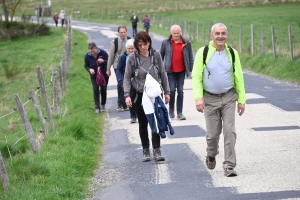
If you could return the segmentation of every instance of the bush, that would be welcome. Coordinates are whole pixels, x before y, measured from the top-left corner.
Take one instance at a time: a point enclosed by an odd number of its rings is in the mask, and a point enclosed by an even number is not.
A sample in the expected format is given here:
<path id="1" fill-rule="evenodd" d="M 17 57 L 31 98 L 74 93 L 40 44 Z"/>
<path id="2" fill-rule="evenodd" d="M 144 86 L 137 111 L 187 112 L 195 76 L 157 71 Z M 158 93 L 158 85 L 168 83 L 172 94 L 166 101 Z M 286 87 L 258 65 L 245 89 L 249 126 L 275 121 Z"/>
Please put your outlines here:
<path id="1" fill-rule="evenodd" d="M 35 24 L 20 22 L 12 21 L 14 22 L 7 22 L 3 21 L 5 22 L 0 22 L 0 40 L 18 38 L 31 35 L 35 36 L 40 35 L 46 35 L 50 33 L 50 27 L 49 27 L 45 24 L 47 23 Z"/>

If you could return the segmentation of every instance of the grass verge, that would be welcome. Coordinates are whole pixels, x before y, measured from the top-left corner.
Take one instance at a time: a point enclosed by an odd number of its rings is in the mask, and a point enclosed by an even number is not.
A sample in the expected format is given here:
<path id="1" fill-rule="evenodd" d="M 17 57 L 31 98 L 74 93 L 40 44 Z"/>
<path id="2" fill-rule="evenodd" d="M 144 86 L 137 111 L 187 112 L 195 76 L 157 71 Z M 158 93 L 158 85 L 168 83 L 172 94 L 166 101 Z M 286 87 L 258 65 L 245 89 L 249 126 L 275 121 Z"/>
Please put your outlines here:
<path id="1" fill-rule="evenodd" d="M 106 116 L 104 112 L 99 115 L 93 114 L 93 104 L 92 91 L 88 74 L 83 67 L 83 57 L 86 52 L 86 47 L 87 37 L 83 34 L 74 30 L 72 44 L 73 47 L 71 57 L 72 63 L 68 73 L 67 90 L 63 99 L 60 100 L 60 114 L 54 118 L 54 123 L 56 128 L 55 132 L 50 133 L 50 137 L 42 145 L 38 154 L 33 154 L 29 147 L 26 137 L 21 137 L 26 134 L 18 115 L 14 114 L 0 121 L 2 131 L 0 135 L 1 139 L 1 151 L 7 149 L 7 145 L 11 147 L 11 151 L 16 151 L 15 155 L 11 157 L 7 155 L 5 161 L 11 185 L 8 191 L 4 191 L 0 186 L 0 199 L 7 199 L 11 200 L 18 199 L 83 199 L 88 195 L 89 191 L 90 179 L 93 175 L 94 170 L 98 165 L 101 159 L 102 137 L 103 124 L 105 124 Z M 5 90 L 7 94 L 7 99 L 1 99 L 1 108 L 5 107 L 4 102 L 12 99 L 14 92 L 24 92 L 22 98 L 24 100 L 26 91 L 33 88 L 36 77 L 35 66 L 43 63 L 44 72 L 49 71 L 51 65 L 57 66 L 63 49 L 64 37 L 65 31 L 58 29 L 53 29 L 53 35 L 46 37 L 32 37 L 5 42 L 5 46 L 11 46 L 8 50 L 1 45 L 1 52 L 7 51 L 6 54 L 0 54 L 1 59 L 6 59 L 8 67 L 12 61 L 10 61 L 8 55 L 17 55 L 19 59 L 14 62 L 27 63 L 28 67 L 15 78 L 9 80 L 1 74 L 1 94 Z M 34 110 L 29 105 L 26 110 L 30 119 L 31 124 L 36 135 L 39 129 L 39 123 Z M 17 138 L 23 138 L 15 145 Z M 31 51 L 33 55 L 27 54 Z"/>

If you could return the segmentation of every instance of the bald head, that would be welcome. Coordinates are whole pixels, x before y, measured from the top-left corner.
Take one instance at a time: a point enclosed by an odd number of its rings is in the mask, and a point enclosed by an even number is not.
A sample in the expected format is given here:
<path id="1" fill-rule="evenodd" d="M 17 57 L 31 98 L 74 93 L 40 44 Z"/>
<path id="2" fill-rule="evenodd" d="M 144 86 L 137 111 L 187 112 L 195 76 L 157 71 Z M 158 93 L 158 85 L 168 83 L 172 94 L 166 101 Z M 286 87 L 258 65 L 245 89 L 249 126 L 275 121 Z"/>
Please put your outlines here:
<path id="1" fill-rule="evenodd" d="M 177 41 L 178 40 L 180 40 L 181 33 L 181 29 L 179 25 L 173 25 L 170 30 L 171 34 L 173 39 Z"/>

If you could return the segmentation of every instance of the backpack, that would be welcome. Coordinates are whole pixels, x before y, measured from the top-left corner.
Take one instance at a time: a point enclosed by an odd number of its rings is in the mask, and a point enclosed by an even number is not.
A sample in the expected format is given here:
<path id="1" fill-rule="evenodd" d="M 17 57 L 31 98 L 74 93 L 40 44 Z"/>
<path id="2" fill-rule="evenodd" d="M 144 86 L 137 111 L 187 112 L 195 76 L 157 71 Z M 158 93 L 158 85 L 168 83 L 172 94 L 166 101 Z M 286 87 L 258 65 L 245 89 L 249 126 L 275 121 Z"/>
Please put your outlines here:
<path id="1" fill-rule="evenodd" d="M 150 71 L 153 67 L 156 74 L 158 74 L 158 67 L 156 66 L 155 65 L 154 53 L 156 50 L 152 48 L 150 50 L 150 55 L 151 65 L 148 70 L 144 69 L 141 65 L 140 67 L 140 58 L 138 54 L 137 55 L 137 51 L 134 51 L 135 61 L 135 67 L 134 74 L 135 72 L 135 77 L 138 76 L 138 70 L 141 69 L 147 73 L 148 75 Z"/>
<path id="2" fill-rule="evenodd" d="M 233 72 L 234 74 L 235 70 L 235 55 L 233 50 L 231 46 L 228 45 L 229 50 L 232 58 Z M 206 45 L 203 52 L 203 64 L 207 66 L 206 62 L 207 54 L 209 49 L 208 45 Z M 209 69 L 208 71 L 209 75 L 210 75 Z"/>
<path id="3" fill-rule="evenodd" d="M 115 55 L 118 49 L 118 38 L 115 38 L 114 40 L 115 50 Z M 131 39 L 131 38 L 127 36 L 127 39 Z"/>

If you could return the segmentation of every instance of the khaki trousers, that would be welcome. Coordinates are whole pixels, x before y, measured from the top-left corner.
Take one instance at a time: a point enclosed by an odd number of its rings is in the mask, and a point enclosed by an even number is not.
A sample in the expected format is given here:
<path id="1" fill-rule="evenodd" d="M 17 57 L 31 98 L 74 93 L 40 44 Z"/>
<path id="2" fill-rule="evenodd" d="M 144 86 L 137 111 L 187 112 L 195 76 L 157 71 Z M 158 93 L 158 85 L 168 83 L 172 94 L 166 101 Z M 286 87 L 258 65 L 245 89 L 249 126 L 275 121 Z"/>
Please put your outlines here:
<path id="1" fill-rule="evenodd" d="M 236 165 L 236 159 L 235 146 L 236 140 L 235 119 L 235 115 L 237 96 L 236 90 L 233 88 L 226 93 L 221 96 L 219 96 L 205 92 L 204 93 L 204 99 L 205 107 L 204 114 L 206 122 L 206 128 L 207 152 L 207 156 L 215 157 L 219 152 L 219 138 L 223 127 L 224 143 L 224 158 L 223 167 L 226 168 L 230 167 L 234 168 Z"/>

